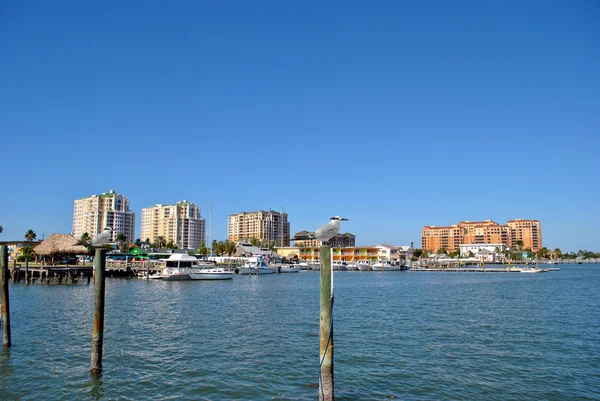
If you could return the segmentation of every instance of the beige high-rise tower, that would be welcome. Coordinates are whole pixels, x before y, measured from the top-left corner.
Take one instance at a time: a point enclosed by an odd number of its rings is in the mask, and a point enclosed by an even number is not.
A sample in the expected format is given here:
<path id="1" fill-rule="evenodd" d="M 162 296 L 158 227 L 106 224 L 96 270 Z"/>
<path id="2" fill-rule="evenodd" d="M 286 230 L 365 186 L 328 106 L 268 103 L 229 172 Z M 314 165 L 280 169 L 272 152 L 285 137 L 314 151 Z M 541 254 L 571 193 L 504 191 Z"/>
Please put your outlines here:
<path id="1" fill-rule="evenodd" d="M 152 207 L 142 209 L 141 230 L 141 235 L 140 239 L 143 241 L 148 240 L 152 243 L 155 243 L 158 237 L 163 237 L 167 243 L 172 241 L 178 248 L 185 249 L 194 249 L 199 247 L 202 243 L 206 241 L 206 225 L 205 220 L 201 216 L 201 209 L 194 203 L 185 200 L 172 205 L 166 205 L 158 204 Z"/>
<path id="2" fill-rule="evenodd" d="M 130 201 L 123 195 L 112 190 L 107 193 L 103 193 L 99 195 L 93 195 L 87 198 L 78 199 L 74 201 L 73 221 L 72 232 L 73 236 L 78 239 L 85 233 L 89 234 L 92 237 L 101 232 L 107 227 L 112 227 L 112 233 L 111 241 L 115 241 L 118 234 L 122 232 L 130 243 L 135 240 L 135 213 L 129 210 Z"/>
<path id="3" fill-rule="evenodd" d="M 242 212 L 228 216 L 228 239 L 233 242 L 255 238 L 266 244 L 267 242 L 274 243 L 275 246 L 289 246 L 290 242 L 290 224 L 288 221 L 288 213 L 280 213 L 272 210 L 266 211 L 261 210 L 254 212 Z"/>

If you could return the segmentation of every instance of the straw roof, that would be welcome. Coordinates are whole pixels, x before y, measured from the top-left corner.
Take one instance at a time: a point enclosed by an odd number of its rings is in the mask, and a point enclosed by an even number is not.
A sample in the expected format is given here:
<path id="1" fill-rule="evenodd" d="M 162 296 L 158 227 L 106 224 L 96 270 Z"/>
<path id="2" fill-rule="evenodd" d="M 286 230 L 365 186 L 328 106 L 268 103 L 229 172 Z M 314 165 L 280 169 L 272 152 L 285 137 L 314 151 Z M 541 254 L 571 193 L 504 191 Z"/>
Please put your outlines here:
<path id="1" fill-rule="evenodd" d="M 37 255 L 66 254 L 87 254 L 88 252 L 87 248 L 83 245 L 79 245 L 76 238 L 68 234 L 52 234 L 38 245 L 34 249 Z"/>

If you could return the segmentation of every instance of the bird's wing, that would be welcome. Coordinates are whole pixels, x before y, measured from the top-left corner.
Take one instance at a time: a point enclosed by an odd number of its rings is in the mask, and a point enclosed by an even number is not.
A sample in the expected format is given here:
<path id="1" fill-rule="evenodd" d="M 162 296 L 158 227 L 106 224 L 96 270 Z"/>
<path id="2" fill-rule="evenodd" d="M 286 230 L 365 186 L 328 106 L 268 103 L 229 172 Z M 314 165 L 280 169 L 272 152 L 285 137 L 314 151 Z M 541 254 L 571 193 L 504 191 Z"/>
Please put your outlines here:
<path id="1" fill-rule="evenodd" d="M 108 232 L 102 232 L 94 237 L 92 240 L 92 245 L 98 246 L 96 245 L 102 245 L 106 243 L 110 236 L 110 233 Z"/>
<path id="2" fill-rule="evenodd" d="M 339 223 L 335 222 L 331 222 L 324 225 L 315 231 L 315 238 L 321 241 L 327 241 L 336 235 L 339 231 Z"/>

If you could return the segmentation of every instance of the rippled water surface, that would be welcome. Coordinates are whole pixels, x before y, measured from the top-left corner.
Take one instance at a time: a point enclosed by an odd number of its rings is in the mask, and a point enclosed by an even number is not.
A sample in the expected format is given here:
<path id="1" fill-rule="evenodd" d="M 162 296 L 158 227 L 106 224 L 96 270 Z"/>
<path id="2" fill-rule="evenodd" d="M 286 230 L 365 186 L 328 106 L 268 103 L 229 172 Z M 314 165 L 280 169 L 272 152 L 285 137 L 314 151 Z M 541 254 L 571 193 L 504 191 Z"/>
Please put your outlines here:
<path id="1" fill-rule="evenodd" d="M 305 272 L 296 274 L 253 276 L 235 276 L 234 280 L 218 282 L 168 282 L 110 278 L 107 282 L 103 374 L 99 380 L 92 380 L 89 375 L 93 310 L 93 285 L 10 285 L 12 347 L 0 355 L 0 399 L 43 400 L 89 399 L 318 400 L 319 314 L 319 273 Z M 428 400 L 523 400 L 600 399 L 600 265 L 561 265 L 561 271 L 542 274 L 494 273 L 356 272 L 335 272 L 335 393 L 338 400 L 383 400 L 387 399 Z"/>

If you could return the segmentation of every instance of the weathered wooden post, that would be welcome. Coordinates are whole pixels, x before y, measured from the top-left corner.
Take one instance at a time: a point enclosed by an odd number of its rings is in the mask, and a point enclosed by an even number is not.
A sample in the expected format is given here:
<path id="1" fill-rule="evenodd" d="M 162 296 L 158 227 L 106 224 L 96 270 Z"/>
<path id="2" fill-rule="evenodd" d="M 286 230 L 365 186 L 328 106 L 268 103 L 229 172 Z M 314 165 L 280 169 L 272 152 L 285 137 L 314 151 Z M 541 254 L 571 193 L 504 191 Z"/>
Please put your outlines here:
<path id="1" fill-rule="evenodd" d="M 25 259 L 25 284 L 27 284 L 29 280 L 28 279 L 28 257 L 26 254 Z"/>
<path id="2" fill-rule="evenodd" d="M 334 366 L 333 359 L 333 321 L 332 310 L 334 298 L 333 289 L 332 262 L 331 247 L 327 246 L 322 246 L 320 250 L 320 347 L 319 362 L 320 368 L 319 395 L 319 399 L 325 401 L 334 400 L 334 377 L 333 370 Z"/>
<path id="3" fill-rule="evenodd" d="M 8 266 L 9 268 L 8 255 L 8 248 L 5 244 L 0 247 L 0 272 L 1 314 L 3 333 L 3 349 L 11 346 L 10 310 L 9 301 L 9 286 L 8 288 L 9 275 Z"/>
<path id="4" fill-rule="evenodd" d="M 102 367 L 103 336 L 104 322 L 105 290 L 106 249 L 96 249 L 94 263 L 94 290 L 95 294 L 94 315 L 94 323 L 92 336 L 91 367 L 90 371 L 91 375 L 101 375 Z"/>

